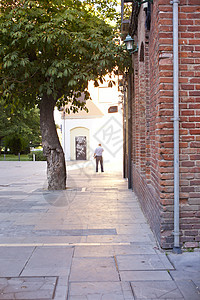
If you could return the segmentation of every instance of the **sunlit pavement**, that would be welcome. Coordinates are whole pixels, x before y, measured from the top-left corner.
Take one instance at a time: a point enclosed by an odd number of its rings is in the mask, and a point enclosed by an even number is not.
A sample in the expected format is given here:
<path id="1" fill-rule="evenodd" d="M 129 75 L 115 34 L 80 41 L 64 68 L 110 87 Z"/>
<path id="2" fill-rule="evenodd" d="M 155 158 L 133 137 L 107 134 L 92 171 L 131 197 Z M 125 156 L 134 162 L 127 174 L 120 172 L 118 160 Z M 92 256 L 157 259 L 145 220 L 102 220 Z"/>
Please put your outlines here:
<path id="1" fill-rule="evenodd" d="M 47 191 L 46 170 L 46 162 L 0 162 L 0 299 L 44 299 L 93 300 L 170 299 L 182 299 L 195 300 L 200 299 L 199 289 L 200 281 L 200 252 L 177 254 L 161 252 L 143 214 L 136 196 L 133 192 L 127 189 L 127 181 L 122 178 L 122 163 L 113 159 L 112 163 L 105 161 L 105 173 L 95 172 L 95 162 L 67 162 L 67 168 L 68 178 L 66 191 Z"/>

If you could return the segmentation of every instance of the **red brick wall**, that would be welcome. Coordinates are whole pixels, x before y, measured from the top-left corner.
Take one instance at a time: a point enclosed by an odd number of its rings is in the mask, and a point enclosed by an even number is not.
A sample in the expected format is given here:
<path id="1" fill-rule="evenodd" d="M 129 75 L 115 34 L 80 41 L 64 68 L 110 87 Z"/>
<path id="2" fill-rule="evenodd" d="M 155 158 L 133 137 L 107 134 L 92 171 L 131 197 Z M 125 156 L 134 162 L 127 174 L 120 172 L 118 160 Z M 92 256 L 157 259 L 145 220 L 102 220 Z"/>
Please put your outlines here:
<path id="1" fill-rule="evenodd" d="M 180 52 L 180 130 L 181 134 L 180 141 L 181 145 L 180 154 L 180 186 L 180 204 L 181 208 L 180 213 L 181 218 L 182 242 L 186 244 L 186 246 L 197 246 L 200 241 L 200 3 L 196 0 L 189 0 L 187 1 L 181 1 L 179 16 L 180 20 L 179 24 L 180 32 L 179 36 Z"/>
<path id="2" fill-rule="evenodd" d="M 134 141 L 133 174 L 133 187 L 139 198 L 145 213 L 162 247 L 170 249 L 173 245 L 173 126 L 173 45 L 172 6 L 168 0 L 156 0 L 152 6 L 152 18 L 150 32 L 144 32 L 145 15 L 141 6 L 138 22 L 138 31 L 137 36 L 139 48 L 139 52 L 133 56 L 135 69 L 134 78 L 135 93 L 133 99 L 133 137 Z M 180 109 L 180 217 L 181 243 L 188 247 L 198 247 L 200 239 L 200 113 L 200 0 L 180 0 L 179 9 L 179 77 Z M 144 42 L 144 62 L 140 61 L 141 42 Z"/>

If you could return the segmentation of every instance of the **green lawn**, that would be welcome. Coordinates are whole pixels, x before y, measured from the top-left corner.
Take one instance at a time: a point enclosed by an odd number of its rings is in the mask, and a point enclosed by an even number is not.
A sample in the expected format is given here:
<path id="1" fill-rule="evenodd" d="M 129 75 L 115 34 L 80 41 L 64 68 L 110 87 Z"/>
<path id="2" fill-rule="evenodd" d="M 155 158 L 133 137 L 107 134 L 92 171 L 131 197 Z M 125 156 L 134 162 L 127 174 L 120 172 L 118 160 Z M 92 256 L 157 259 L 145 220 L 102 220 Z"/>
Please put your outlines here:
<path id="1" fill-rule="evenodd" d="M 17 161 L 19 160 L 18 155 L 14 155 L 8 154 L 5 155 L 5 160 L 4 158 L 4 154 L 1 154 L 0 157 L 0 161 L 5 161 L 3 160 L 10 161 Z M 20 156 L 20 161 L 29 161 L 29 159 L 28 155 L 23 155 L 25 154 L 21 155 Z"/>

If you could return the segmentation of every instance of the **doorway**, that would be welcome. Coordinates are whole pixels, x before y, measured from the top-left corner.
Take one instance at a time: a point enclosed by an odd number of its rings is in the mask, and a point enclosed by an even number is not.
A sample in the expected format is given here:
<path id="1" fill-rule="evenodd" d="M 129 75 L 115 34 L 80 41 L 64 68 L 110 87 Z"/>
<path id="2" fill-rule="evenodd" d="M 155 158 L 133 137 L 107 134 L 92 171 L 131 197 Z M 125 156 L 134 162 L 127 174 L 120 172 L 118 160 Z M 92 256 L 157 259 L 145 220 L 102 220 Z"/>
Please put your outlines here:
<path id="1" fill-rule="evenodd" d="M 86 136 L 77 136 L 76 138 L 75 136 L 75 140 L 76 156 L 76 160 L 86 160 L 87 143 Z"/>
<path id="2" fill-rule="evenodd" d="M 75 127 L 70 130 L 70 160 L 88 160 L 90 154 L 89 149 L 90 148 L 89 129 L 85 127 Z"/>

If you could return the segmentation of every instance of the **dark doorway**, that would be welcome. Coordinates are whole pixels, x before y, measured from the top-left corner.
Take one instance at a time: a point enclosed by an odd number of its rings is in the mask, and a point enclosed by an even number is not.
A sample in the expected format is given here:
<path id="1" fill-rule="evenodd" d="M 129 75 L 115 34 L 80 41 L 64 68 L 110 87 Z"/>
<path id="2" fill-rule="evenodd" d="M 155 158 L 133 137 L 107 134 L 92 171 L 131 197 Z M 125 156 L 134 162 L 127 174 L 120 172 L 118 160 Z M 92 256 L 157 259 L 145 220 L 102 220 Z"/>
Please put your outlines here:
<path id="1" fill-rule="evenodd" d="M 77 136 L 79 137 L 75 137 L 76 153 L 76 160 L 86 160 L 86 136 Z"/>

